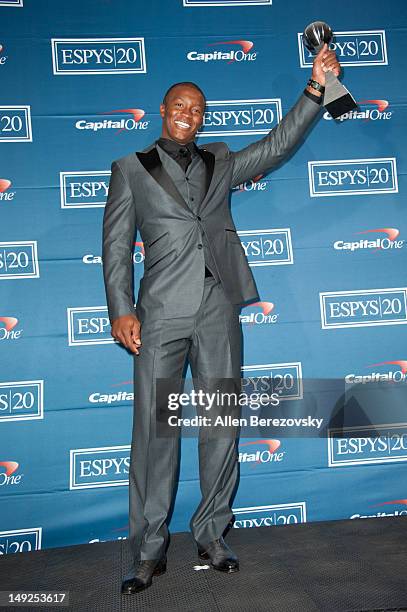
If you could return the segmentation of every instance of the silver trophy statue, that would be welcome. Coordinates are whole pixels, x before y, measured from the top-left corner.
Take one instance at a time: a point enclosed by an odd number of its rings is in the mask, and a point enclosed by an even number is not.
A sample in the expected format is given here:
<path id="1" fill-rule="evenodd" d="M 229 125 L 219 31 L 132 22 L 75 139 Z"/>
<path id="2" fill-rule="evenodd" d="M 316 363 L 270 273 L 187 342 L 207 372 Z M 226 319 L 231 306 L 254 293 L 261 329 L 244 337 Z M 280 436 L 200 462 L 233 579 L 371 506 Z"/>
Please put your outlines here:
<path id="1" fill-rule="evenodd" d="M 325 107 L 331 116 L 335 119 L 352 110 L 357 108 L 357 104 L 353 97 L 350 93 L 332 72 L 332 70 L 326 73 L 326 82 L 323 102 Z M 329 44 L 333 37 L 333 32 L 329 25 L 324 22 L 317 21 L 308 25 L 305 29 L 303 35 L 303 42 L 305 47 L 310 51 L 318 53 L 325 43 Z"/>

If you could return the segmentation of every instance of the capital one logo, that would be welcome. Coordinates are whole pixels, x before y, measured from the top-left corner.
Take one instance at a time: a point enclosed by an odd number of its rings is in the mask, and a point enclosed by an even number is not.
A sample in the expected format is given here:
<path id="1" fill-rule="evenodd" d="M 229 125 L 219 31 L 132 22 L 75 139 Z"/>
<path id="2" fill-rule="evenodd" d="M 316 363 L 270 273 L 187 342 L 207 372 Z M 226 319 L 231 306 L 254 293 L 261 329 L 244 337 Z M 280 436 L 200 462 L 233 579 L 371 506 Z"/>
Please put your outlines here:
<path id="1" fill-rule="evenodd" d="M 78 120 L 75 124 L 76 129 L 81 130 L 90 130 L 96 132 L 100 130 L 111 129 L 116 130 L 116 134 L 120 134 L 126 131 L 143 130 L 147 129 L 149 125 L 149 121 L 140 121 L 145 115 L 145 110 L 134 108 L 136 109 L 125 109 L 115 110 L 100 114 L 112 116 L 116 114 L 123 115 L 130 115 L 130 117 L 120 118 L 122 119 L 105 119 L 97 121 Z"/>
<path id="2" fill-rule="evenodd" d="M 320 292 L 320 305 L 322 329 L 386 325 L 407 324 L 407 288 L 387 288 L 385 289 L 377 289 L 331 292 Z"/>
<path id="3" fill-rule="evenodd" d="M 364 100 L 357 102 L 358 106 L 363 108 L 360 110 L 355 110 L 345 113 L 336 120 L 340 122 L 347 120 L 361 120 L 365 122 L 374 122 L 380 120 L 390 120 L 392 116 L 392 111 L 388 111 L 389 102 L 387 100 L 376 99 L 372 100 Z M 326 120 L 333 120 L 332 116 L 326 111 L 322 117 Z"/>
<path id="4" fill-rule="evenodd" d="M 313 161 L 308 162 L 309 183 L 310 197 L 343 196 L 357 195 L 398 193 L 396 158 L 367 158 L 365 159 L 343 160 Z"/>
<path id="5" fill-rule="evenodd" d="M 328 429 L 328 461 L 329 467 L 340 467 L 356 465 L 401 462 L 407 461 L 407 423 L 402 424 L 394 424 L 346 427 Z"/>
<path id="6" fill-rule="evenodd" d="M 254 192 L 265 191 L 270 182 L 261 179 L 265 176 L 261 174 L 235 187 L 231 190 L 240 194 L 246 192 Z"/>
<path id="7" fill-rule="evenodd" d="M 67 308 L 68 330 L 68 340 L 69 346 L 100 344 L 109 344 L 115 342 L 110 333 L 110 323 L 108 315 L 107 307 L 80 307 L 76 308 Z"/>
<path id="8" fill-rule="evenodd" d="M 0 316 L 0 342 L 6 340 L 18 340 L 21 336 L 23 330 L 17 328 L 19 322 L 17 318 L 13 317 L 5 316 Z"/>
<path id="9" fill-rule="evenodd" d="M 0 179 L 0 202 L 3 201 L 10 201 L 14 199 L 15 193 L 14 191 L 10 191 L 10 187 L 12 186 L 12 182 L 7 179 Z"/>
<path id="10" fill-rule="evenodd" d="M 281 229 L 249 230 L 237 231 L 250 267 L 259 267 L 275 265 L 293 264 L 293 252 L 291 234 L 290 228 L 285 228 Z"/>
<path id="11" fill-rule="evenodd" d="M 144 245 L 142 241 L 135 241 L 134 245 L 134 249 L 133 253 L 131 257 L 134 265 L 142 264 L 145 259 L 145 254 Z M 102 265 L 102 255 L 95 255 L 92 253 L 86 253 L 82 258 L 82 262 L 87 265 L 92 265 L 96 264 L 98 265 Z"/>
<path id="12" fill-rule="evenodd" d="M 41 550 L 42 530 L 41 526 L 35 528 L 0 531 L 0 556 L 3 555 L 24 552 L 28 552 L 37 550 Z"/>
<path id="13" fill-rule="evenodd" d="M 11 106 L 0 106 L 0 142 L 32 142 L 31 114 L 31 110 L 30 106 L 24 105 L 15 105 Z"/>
<path id="14" fill-rule="evenodd" d="M 130 462 L 130 445 L 125 446 L 118 446 L 83 449 L 74 449 L 70 450 L 70 489 L 85 489 L 116 486 L 124 486 L 128 485 L 128 478 Z"/>
<path id="15" fill-rule="evenodd" d="M 4 48 L 4 46 L 0 44 L 0 66 L 4 65 L 6 62 L 8 58 L 8 56 L 6 56 L 3 54 Z"/>
<path id="16" fill-rule="evenodd" d="M 283 460 L 285 451 L 281 451 L 277 452 L 281 445 L 280 440 L 270 439 L 265 439 L 263 440 L 257 440 L 241 443 L 239 446 L 239 455 L 238 459 L 239 463 L 247 463 L 253 468 L 262 464 L 279 463 Z"/>
<path id="17" fill-rule="evenodd" d="M 232 510 L 235 517 L 233 528 L 239 528 L 271 527 L 278 525 L 284 525 L 302 523 L 306 523 L 306 502 L 296 502 L 294 503 L 280 504 L 261 506 L 238 508 Z"/>
<path id="18" fill-rule="evenodd" d="M 36 241 L 21 241 L 17 242 L 0 242 L 0 280 L 8 280 L 34 278 L 39 278 L 40 274 Z"/>
<path id="19" fill-rule="evenodd" d="M 252 303 L 245 307 L 245 314 L 239 315 L 239 319 L 242 324 L 260 325 L 265 324 L 276 324 L 280 314 L 274 312 L 275 305 L 270 302 L 261 301 L 261 302 Z M 250 312 L 248 314 L 246 309 Z"/>
<path id="20" fill-rule="evenodd" d="M 123 405 L 123 402 L 132 402 L 134 399 L 134 393 L 122 390 L 119 391 L 103 393 L 99 392 L 94 392 L 89 395 L 88 400 L 90 404 L 98 404 L 109 405 L 118 403 Z M 123 382 L 118 385 L 112 385 L 115 386 L 122 386 L 130 383 Z"/>
<path id="21" fill-rule="evenodd" d="M 405 240 L 400 240 L 398 239 L 400 232 L 397 228 L 376 228 L 357 232 L 356 235 L 369 235 L 368 237 L 350 241 L 338 240 L 333 243 L 333 248 L 338 251 L 355 253 L 361 250 L 366 250 L 375 253 L 389 251 L 394 252 L 399 250 L 405 248 Z M 379 234 L 379 236 L 375 236 L 375 234 Z M 384 237 L 380 235 L 384 233 Z"/>
<path id="22" fill-rule="evenodd" d="M 44 413 L 44 380 L 35 380 L 33 381 L 24 381 L 0 382 L 0 422 L 19 421 L 24 420 L 43 419 Z"/>
<path id="23" fill-rule="evenodd" d="M 201 137 L 206 137 L 215 135 L 220 136 L 230 136 L 266 134 L 280 122 L 282 114 L 281 107 L 281 98 L 269 99 L 233 100 L 208 101 L 205 109 L 202 129 L 197 133 Z"/>
<path id="24" fill-rule="evenodd" d="M 254 393 L 279 393 L 279 401 L 288 400 L 303 399 L 302 368 L 301 362 L 293 362 L 291 363 L 284 363 L 248 365 L 242 367 L 242 391 L 247 394 Z"/>
<path id="25" fill-rule="evenodd" d="M 257 53 L 253 51 L 254 43 L 248 40 L 233 40 L 229 41 L 221 41 L 213 43 L 208 43 L 206 47 L 216 47 L 213 50 L 200 52 L 195 50 L 187 52 L 187 59 L 191 61 L 201 61 L 206 63 L 213 61 L 226 61 L 226 63 L 231 64 L 235 62 L 248 62 L 255 61 L 257 57 Z"/>
<path id="26" fill-rule="evenodd" d="M 373 509 L 365 513 L 356 513 L 349 517 L 352 519 L 381 518 L 391 516 L 407 516 L 407 499 L 398 499 L 396 500 L 391 500 L 371 505 L 369 508 Z M 374 509 L 379 508 L 379 511 Z"/>
<path id="27" fill-rule="evenodd" d="M 76 172 L 60 172 L 60 194 L 61 208 L 65 209 L 82 208 L 101 208 L 105 206 L 107 197 L 111 171 L 94 171 L 92 172 L 82 171 Z"/>
<path id="28" fill-rule="evenodd" d="M 407 360 L 393 360 L 376 363 L 367 366 L 365 367 L 370 369 L 370 372 L 361 374 L 350 373 L 345 376 L 345 383 L 349 385 L 363 385 L 373 383 L 387 382 L 390 383 L 402 383 L 407 381 Z"/>
<path id="29" fill-rule="evenodd" d="M 346 66 L 382 66 L 388 64 L 387 54 L 386 37 L 384 30 L 371 30 L 367 31 L 349 31 L 335 32 L 333 41 L 330 44 L 330 49 L 334 50 L 340 63 Z M 315 54 L 304 47 L 303 42 L 303 33 L 298 33 L 298 44 L 300 63 L 301 68 L 311 67 Z"/>
<path id="30" fill-rule="evenodd" d="M 51 39 L 53 70 L 53 75 L 73 75 L 122 74 L 138 74 L 147 72 L 146 64 L 144 38 L 97 38 L 75 39 Z"/>
<path id="31" fill-rule="evenodd" d="M 220 7 L 243 6 L 272 6 L 272 0 L 183 0 L 183 7 Z"/>
<path id="32" fill-rule="evenodd" d="M 0 487 L 13 486 L 20 484 L 23 474 L 18 474 L 16 473 L 19 467 L 18 463 L 14 461 L 0 461 Z"/>

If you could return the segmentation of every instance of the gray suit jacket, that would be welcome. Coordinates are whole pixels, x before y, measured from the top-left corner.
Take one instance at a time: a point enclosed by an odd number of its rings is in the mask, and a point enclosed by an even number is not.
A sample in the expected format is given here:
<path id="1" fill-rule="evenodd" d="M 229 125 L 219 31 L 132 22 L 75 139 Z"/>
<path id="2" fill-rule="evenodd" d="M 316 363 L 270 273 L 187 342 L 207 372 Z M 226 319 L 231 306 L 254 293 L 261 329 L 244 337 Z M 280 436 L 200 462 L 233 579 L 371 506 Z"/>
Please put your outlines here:
<path id="1" fill-rule="evenodd" d="M 231 152 L 226 144 L 221 142 L 209 143 L 200 148 L 207 170 L 206 194 L 197 212 L 193 212 L 178 191 L 162 165 L 154 144 L 142 153 L 134 153 L 113 162 L 108 197 L 103 220 L 103 270 L 110 321 L 120 316 L 135 313 L 132 284 L 133 273 L 132 256 L 135 232 L 139 229 L 145 252 L 144 275 L 140 284 L 136 312 L 142 321 L 148 312 L 161 319 L 193 315 L 199 307 L 202 297 L 205 262 L 202 246 L 202 233 L 205 232 L 224 291 L 232 304 L 240 304 L 259 299 L 255 283 L 230 213 L 229 194 L 231 188 L 274 168 L 292 151 L 318 113 L 321 106 L 302 94 L 297 102 L 277 126 L 270 131 L 265 137 L 237 152 Z"/>

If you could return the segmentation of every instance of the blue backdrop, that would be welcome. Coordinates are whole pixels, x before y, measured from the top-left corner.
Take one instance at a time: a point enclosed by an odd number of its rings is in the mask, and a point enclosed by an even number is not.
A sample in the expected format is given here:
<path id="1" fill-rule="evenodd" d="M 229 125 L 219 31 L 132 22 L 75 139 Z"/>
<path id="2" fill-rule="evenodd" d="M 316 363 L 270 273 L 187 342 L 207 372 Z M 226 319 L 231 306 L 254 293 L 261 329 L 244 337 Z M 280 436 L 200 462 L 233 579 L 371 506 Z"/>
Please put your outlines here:
<path id="1" fill-rule="evenodd" d="M 405 207 L 407 111 L 406 60 L 406 13 L 403 1 L 358 0 L 350 10 L 323 1 L 239 0 L 98 1 L 0 0 L 0 230 L 0 499 L 0 553 L 127 537 L 127 485 L 132 416 L 132 359 L 110 336 L 101 268 L 101 225 L 112 160 L 147 146 L 160 135 L 159 105 L 164 91 L 175 81 L 192 80 L 201 85 L 209 101 L 201 140 L 224 140 L 235 151 L 269 131 L 297 99 L 310 75 L 311 56 L 303 49 L 300 33 L 309 22 L 323 18 L 337 32 L 333 47 L 344 67 L 344 81 L 359 103 L 359 111 L 337 123 L 323 113 L 309 136 L 287 163 L 271 175 L 256 177 L 233 192 L 231 202 L 234 217 L 263 301 L 241 310 L 245 341 L 243 377 L 271 376 L 284 383 L 284 408 L 301 401 L 304 380 L 319 378 L 368 387 L 378 380 L 404 381 L 407 368 L 405 329 L 407 318 L 405 263 L 407 228 Z M 384 402 L 376 420 L 376 434 L 356 427 L 339 441 L 330 431 L 325 437 L 273 436 L 240 440 L 240 485 L 234 504 L 237 528 L 406 513 L 407 425 L 393 420 Z M 171 531 L 185 530 L 199 499 L 196 439 L 183 439 L 181 472 Z M 134 260 L 136 288 L 143 270 L 143 246 L 136 237 Z"/>

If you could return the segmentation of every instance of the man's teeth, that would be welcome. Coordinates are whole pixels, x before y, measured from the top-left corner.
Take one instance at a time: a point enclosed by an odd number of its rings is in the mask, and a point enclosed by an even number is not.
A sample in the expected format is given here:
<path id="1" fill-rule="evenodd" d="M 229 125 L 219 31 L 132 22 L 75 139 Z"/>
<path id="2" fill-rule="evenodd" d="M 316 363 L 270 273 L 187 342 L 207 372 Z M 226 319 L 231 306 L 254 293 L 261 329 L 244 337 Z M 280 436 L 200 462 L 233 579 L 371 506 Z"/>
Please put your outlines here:
<path id="1" fill-rule="evenodd" d="M 176 125 L 177 125 L 183 129 L 189 129 L 190 127 L 190 125 L 181 121 L 175 121 Z"/>

